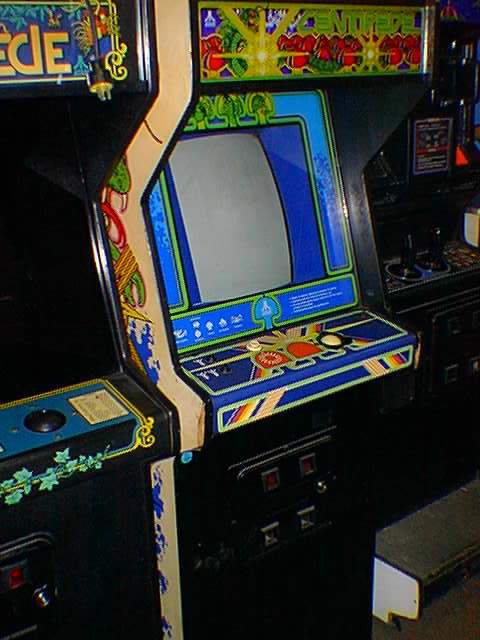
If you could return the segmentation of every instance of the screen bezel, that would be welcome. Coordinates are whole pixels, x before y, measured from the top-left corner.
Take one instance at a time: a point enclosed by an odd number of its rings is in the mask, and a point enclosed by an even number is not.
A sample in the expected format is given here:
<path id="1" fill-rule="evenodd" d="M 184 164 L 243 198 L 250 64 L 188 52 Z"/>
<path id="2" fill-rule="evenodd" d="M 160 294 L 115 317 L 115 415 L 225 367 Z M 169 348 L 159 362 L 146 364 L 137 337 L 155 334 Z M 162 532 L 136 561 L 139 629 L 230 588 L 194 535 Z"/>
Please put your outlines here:
<path id="1" fill-rule="evenodd" d="M 274 94 L 258 93 L 229 96 L 203 96 L 184 130 L 184 134 L 246 131 L 264 126 L 295 124 L 300 126 L 312 193 L 325 270 L 325 278 L 289 285 L 288 287 L 193 307 L 190 303 L 188 289 L 182 270 L 182 258 L 176 237 L 174 219 L 164 167 L 156 172 L 144 196 L 144 212 L 151 231 L 154 226 L 150 218 L 149 203 L 157 183 L 163 202 L 165 219 L 171 235 L 171 250 L 175 263 L 178 288 L 181 298 L 178 303 L 168 307 L 174 331 L 180 320 L 204 318 L 209 314 L 224 309 L 230 312 L 233 306 L 249 305 L 252 324 L 245 330 L 232 330 L 222 337 L 203 338 L 195 343 L 182 346 L 177 339 L 177 351 L 182 353 L 261 332 L 269 328 L 285 326 L 330 313 L 358 306 L 358 284 L 352 257 L 351 241 L 348 227 L 345 202 L 336 155 L 327 103 L 324 94 L 316 91 L 307 91 L 300 93 L 282 93 Z M 337 295 L 348 295 L 347 304 L 329 305 L 324 309 L 316 308 L 309 312 L 289 317 L 274 314 L 270 327 L 255 315 L 253 310 L 259 299 L 266 296 L 281 308 L 279 299 L 290 294 L 301 294 L 313 286 L 336 285 L 345 289 Z M 238 99 L 243 105 L 243 115 L 235 119 L 222 114 L 221 107 L 230 99 Z M 340 240 L 342 246 L 344 261 L 336 264 L 332 257 Z M 256 98 L 263 102 L 263 112 L 254 113 L 248 108 Z M 214 106 L 213 114 L 208 114 L 203 100 Z M 158 245 L 154 237 L 151 245 L 158 253 Z M 157 269 L 162 272 L 160 258 L 157 254 Z M 320 168 L 315 153 L 321 150 Z M 331 225 L 327 234 L 325 227 L 327 221 Z"/>

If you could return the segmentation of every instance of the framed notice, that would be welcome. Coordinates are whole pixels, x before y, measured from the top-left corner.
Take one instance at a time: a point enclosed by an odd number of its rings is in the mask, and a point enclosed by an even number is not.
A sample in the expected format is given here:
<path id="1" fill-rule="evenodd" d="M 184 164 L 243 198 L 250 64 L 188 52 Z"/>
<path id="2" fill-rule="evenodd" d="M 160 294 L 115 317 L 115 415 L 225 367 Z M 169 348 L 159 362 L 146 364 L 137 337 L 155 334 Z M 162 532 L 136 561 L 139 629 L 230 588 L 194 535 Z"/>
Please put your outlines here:
<path id="1" fill-rule="evenodd" d="M 452 151 L 452 138 L 453 122 L 452 118 L 429 118 L 414 121 L 413 128 L 413 175 L 424 175 L 442 172 L 446 172 L 450 171 Z"/>

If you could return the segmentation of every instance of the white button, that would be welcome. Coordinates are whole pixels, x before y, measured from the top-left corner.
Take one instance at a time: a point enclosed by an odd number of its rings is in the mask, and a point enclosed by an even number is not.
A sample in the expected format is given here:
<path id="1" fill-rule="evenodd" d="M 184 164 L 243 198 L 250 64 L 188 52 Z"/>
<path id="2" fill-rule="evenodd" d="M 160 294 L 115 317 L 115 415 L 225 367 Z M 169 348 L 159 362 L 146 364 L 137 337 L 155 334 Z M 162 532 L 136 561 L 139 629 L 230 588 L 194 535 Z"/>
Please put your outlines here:
<path id="1" fill-rule="evenodd" d="M 334 334 L 326 334 L 322 336 L 321 335 L 320 340 L 321 344 L 328 347 L 338 347 L 342 346 L 343 343 L 342 338 Z"/>
<path id="2" fill-rule="evenodd" d="M 257 340 L 251 340 L 251 341 L 247 343 L 246 347 L 248 351 L 256 352 L 261 351 L 262 347 L 259 341 Z"/>

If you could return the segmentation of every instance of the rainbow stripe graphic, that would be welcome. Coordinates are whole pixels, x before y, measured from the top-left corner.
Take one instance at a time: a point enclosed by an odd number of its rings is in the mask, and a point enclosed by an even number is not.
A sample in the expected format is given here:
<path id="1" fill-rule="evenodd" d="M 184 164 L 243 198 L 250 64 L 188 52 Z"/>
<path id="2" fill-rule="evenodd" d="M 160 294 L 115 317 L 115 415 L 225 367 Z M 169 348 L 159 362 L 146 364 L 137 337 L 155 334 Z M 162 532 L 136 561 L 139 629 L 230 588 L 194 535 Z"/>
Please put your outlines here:
<path id="1" fill-rule="evenodd" d="M 266 397 L 250 401 L 238 407 L 228 421 L 226 427 L 235 426 L 239 426 L 247 422 L 251 422 L 271 415 L 287 390 L 286 388 L 282 388 L 273 392 Z"/>
<path id="2" fill-rule="evenodd" d="M 373 377 L 379 377 L 386 374 L 386 372 L 398 369 L 404 366 L 408 361 L 407 355 L 400 353 L 399 353 L 379 358 L 372 358 L 364 362 L 363 365 Z"/>

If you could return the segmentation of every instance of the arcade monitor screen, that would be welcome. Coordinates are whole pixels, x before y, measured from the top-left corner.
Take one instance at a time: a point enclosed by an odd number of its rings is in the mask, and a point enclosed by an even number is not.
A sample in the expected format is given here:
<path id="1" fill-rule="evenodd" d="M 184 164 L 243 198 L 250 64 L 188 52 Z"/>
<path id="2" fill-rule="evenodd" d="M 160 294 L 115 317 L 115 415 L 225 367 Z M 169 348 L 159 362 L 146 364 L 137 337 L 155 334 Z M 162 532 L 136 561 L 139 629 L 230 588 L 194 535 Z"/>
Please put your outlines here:
<path id="1" fill-rule="evenodd" d="M 221 134 L 187 139 L 179 142 L 170 161 L 173 180 L 181 212 L 199 291 L 200 303 L 209 303 L 249 295 L 258 291 L 275 289 L 289 284 L 292 279 L 289 243 L 281 198 L 265 152 L 258 137 L 252 134 Z"/>

